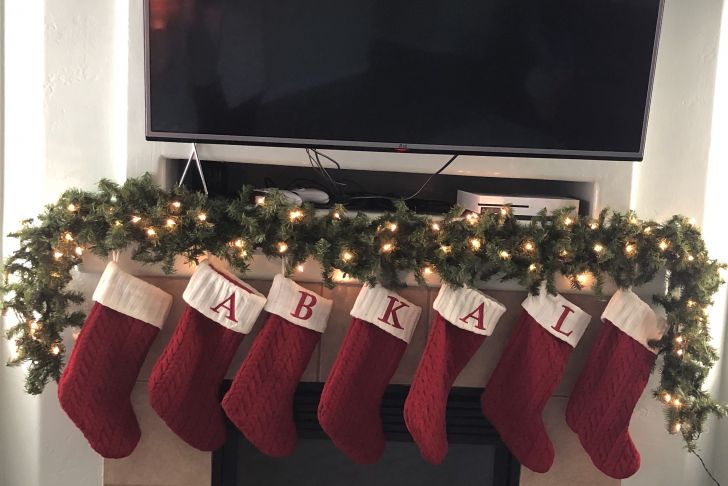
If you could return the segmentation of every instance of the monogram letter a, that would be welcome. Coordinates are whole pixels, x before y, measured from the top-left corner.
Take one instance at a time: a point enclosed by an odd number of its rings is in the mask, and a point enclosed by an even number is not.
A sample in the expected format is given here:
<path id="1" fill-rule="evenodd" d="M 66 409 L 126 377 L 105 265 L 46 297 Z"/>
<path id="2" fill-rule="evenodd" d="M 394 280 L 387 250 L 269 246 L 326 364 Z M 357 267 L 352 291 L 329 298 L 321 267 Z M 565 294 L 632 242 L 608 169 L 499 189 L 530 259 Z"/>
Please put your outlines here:
<path id="1" fill-rule="evenodd" d="M 232 292 L 229 297 L 228 297 L 221 302 L 215 306 L 210 308 L 213 312 L 218 313 L 220 308 L 224 309 L 228 312 L 226 318 L 236 323 L 238 322 L 235 316 L 235 292 Z"/>

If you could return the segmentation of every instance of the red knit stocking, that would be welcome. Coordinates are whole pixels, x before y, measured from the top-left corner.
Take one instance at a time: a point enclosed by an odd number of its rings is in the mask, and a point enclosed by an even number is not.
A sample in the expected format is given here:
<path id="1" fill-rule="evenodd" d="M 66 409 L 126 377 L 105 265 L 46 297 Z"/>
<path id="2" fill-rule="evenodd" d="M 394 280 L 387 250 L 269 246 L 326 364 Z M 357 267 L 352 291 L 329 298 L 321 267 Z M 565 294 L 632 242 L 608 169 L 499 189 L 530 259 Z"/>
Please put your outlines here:
<path id="1" fill-rule="evenodd" d="M 619 290 L 612 298 L 602 316 L 604 326 L 587 362 L 571 395 L 566 412 L 567 423 L 578 434 L 582 444 L 594 463 L 602 472 L 616 479 L 622 479 L 632 476 L 640 467 L 640 456 L 628 433 L 628 426 L 635 406 L 647 384 L 656 355 L 648 344 L 650 340 L 659 339 L 664 331 L 664 322 L 656 316 L 654 312 L 630 290 Z"/>
<path id="2" fill-rule="evenodd" d="M 222 404 L 226 414 L 252 444 L 264 453 L 276 457 L 283 457 L 292 453 L 298 440 L 293 415 L 293 398 L 296 388 L 326 325 L 333 303 L 280 275 L 276 275 L 265 308 L 270 314 L 225 397 Z"/>
<path id="3" fill-rule="evenodd" d="M 372 288 L 364 286 L 359 294 L 351 313 L 353 320 L 324 387 L 318 411 L 319 422 L 336 446 L 355 461 L 364 464 L 376 462 L 382 454 L 385 444 L 380 414 L 381 401 L 385 390 L 398 365 L 418 322 L 421 309 L 398 295 L 379 286 Z"/>
<path id="4" fill-rule="evenodd" d="M 133 451 L 141 437 L 141 431 L 130 401 L 131 392 L 149 348 L 166 318 L 172 299 L 170 295 L 147 283 L 120 270 L 116 264 L 112 262 L 107 265 L 93 296 L 95 303 L 84 324 L 59 383 L 58 395 L 61 406 L 84 435 L 93 449 L 106 458 L 119 458 L 128 456 Z"/>
<path id="5" fill-rule="evenodd" d="M 229 274 L 212 267 L 207 261 L 202 261 L 195 271 L 183 295 L 187 306 L 168 345 L 155 365 L 148 384 L 150 403 L 157 413 L 178 436 L 197 449 L 209 451 L 219 448 L 225 442 L 225 422 L 218 396 L 221 383 L 233 357 L 244 337 L 250 331 L 263 307 L 265 298 L 246 284 Z"/>
<path id="6" fill-rule="evenodd" d="M 544 427 L 542 416 L 545 405 L 561 378 L 567 359 L 583 334 L 590 320 L 590 316 L 560 295 L 552 296 L 542 289 L 539 296 L 530 296 L 523 302 L 524 311 L 496 368 L 482 396 L 481 402 L 483 411 L 510 450 L 523 465 L 536 472 L 547 472 L 554 460 L 554 449 Z"/>
<path id="7" fill-rule="evenodd" d="M 423 457 L 430 463 L 439 464 L 444 460 L 448 448 L 445 418 L 448 395 L 455 379 L 484 341 L 493 331 L 505 307 L 477 290 L 469 289 L 453 289 L 443 284 L 433 306 L 435 313 L 427 344 L 405 403 L 404 416 L 408 428 L 418 446 Z"/>

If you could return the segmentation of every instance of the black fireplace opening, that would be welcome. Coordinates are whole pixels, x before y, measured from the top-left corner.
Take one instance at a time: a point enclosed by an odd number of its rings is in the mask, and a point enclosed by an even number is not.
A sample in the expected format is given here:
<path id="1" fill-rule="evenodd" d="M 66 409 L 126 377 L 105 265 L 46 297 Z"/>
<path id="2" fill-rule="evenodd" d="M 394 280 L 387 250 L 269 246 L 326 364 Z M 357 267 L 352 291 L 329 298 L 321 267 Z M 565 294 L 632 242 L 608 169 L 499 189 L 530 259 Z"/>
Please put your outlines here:
<path id="1" fill-rule="evenodd" d="M 280 486 L 284 485 L 317 486 L 343 485 L 352 486 L 407 486 L 411 485 L 426 486 L 452 485 L 465 486 L 515 486 L 519 485 L 520 465 L 501 440 L 493 426 L 483 417 L 480 407 L 481 388 L 452 388 L 447 407 L 448 455 L 442 465 L 431 465 L 422 458 L 404 423 L 403 410 L 409 386 L 389 385 L 383 399 L 381 414 L 387 444 L 383 457 L 374 465 L 358 465 L 337 449 L 322 430 L 317 420 L 317 409 L 324 383 L 300 383 L 294 398 L 294 416 L 298 431 L 298 444 L 294 453 L 287 458 L 272 458 L 260 453 L 228 420 L 226 444 L 212 455 L 212 486 Z M 230 387 L 228 379 L 223 385 L 223 393 Z"/>

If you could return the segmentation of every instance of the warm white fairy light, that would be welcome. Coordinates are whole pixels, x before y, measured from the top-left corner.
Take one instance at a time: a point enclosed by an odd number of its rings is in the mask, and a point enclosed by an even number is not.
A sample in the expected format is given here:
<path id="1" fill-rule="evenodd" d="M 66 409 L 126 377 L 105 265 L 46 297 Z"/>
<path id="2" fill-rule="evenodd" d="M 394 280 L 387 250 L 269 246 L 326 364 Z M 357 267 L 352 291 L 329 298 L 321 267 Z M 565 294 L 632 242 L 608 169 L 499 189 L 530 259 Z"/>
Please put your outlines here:
<path id="1" fill-rule="evenodd" d="M 341 218 L 341 214 L 337 211 L 332 214 L 333 219 L 340 220 Z"/>
<path id="2" fill-rule="evenodd" d="M 696 259 L 695 258 L 692 254 L 688 254 L 687 256 L 687 260 L 690 262 L 692 262 Z"/>
<path id="3" fill-rule="evenodd" d="M 502 207 L 500 210 L 500 214 L 503 216 L 507 216 L 508 213 L 508 209 L 506 207 Z"/>
<path id="4" fill-rule="evenodd" d="M 530 252 L 534 250 L 535 248 L 534 242 L 528 241 L 524 244 L 524 249 L 528 252 Z"/>
<path id="5" fill-rule="evenodd" d="M 204 213 L 199 213 L 197 217 L 199 221 L 204 222 L 207 220 L 207 214 L 203 212 Z"/>
<path id="6" fill-rule="evenodd" d="M 435 222 L 433 222 L 431 227 L 433 231 L 438 232 L 441 230 L 441 227 L 439 223 Z"/>
<path id="7" fill-rule="evenodd" d="M 135 224 L 140 222 L 143 219 L 140 216 L 136 215 L 131 217 L 131 222 Z"/>
<path id="8" fill-rule="evenodd" d="M 675 434 L 676 433 L 680 432 L 682 428 L 682 424 L 679 422 L 677 422 L 673 425 L 672 430 Z"/>
<path id="9" fill-rule="evenodd" d="M 559 254 L 561 257 L 565 257 L 569 255 L 569 254 L 568 250 L 564 249 L 562 249 L 559 253 Z"/>
<path id="10" fill-rule="evenodd" d="M 242 250 L 240 253 L 240 257 L 242 258 L 246 258 L 248 256 L 248 252 L 246 250 Z"/>
<path id="11" fill-rule="evenodd" d="M 123 224 L 120 220 L 116 220 L 114 224 L 114 225 L 118 227 L 123 225 Z"/>
<path id="12" fill-rule="evenodd" d="M 389 231 L 394 232 L 396 232 L 398 228 L 398 226 L 396 223 L 392 222 L 393 223 L 388 223 L 387 228 L 388 226 Z"/>
<path id="13" fill-rule="evenodd" d="M 348 282 L 353 280 L 353 278 L 339 269 L 335 269 L 333 274 L 333 278 L 335 281 L 342 282 Z"/>
<path id="14" fill-rule="evenodd" d="M 171 204 L 171 206 L 175 209 L 180 209 L 182 204 L 178 201 L 173 201 Z"/>
<path id="15" fill-rule="evenodd" d="M 245 246 L 245 241 L 242 239 L 238 239 L 233 242 L 233 246 L 234 246 L 237 248 L 244 248 Z"/>
<path id="16" fill-rule="evenodd" d="M 78 207 L 73 203 L 69 203 L 71 204 L 68 204 L 67 209 L 69 212 L 73 212 L 77 211 Z"/>
<path id="17" fill-rule="evenodd" d="M 288 244 L 285 242 L 279 242 L 277 245 L 277 249 L 279 253 L 283 254 L 283 253 L 287 252 L 288 248 Z"/>
<path id="18" fill-rule="evenodd" d="M 156 230 L 153 228 L 148 228 L 146 231 L 148 237 L 152 238 L 156 236 L 157 234 Z"/>
<path id="19" fill-rule="evenodd" d="M 628 256 L 633 256 L 636 252 L 636 247 L 637 246 L 632 243 L 627 243 L 625 246 L 625 254 Z"/>
<path id="20" fill-rule="evenodd" d="M 472 249 L 476 251 L 481 249 L 482 245 L 482 243 L 480 239 L 476 238 L 472 238 L 468 241 Z"/>
<path id="21" fill-rule="evenodd" d="M 56 250 L 53 254 L 54 259 L 59 260 L 65 255 L 60 251 Z"/>
<path id="22" fill-rule="evenodd" d="M 677 344 L 681 344 L 685 341 L 684 340 L 683 336 L 677 336 L 675 339 L 675 343 Z"/>
<path id="23" fill-rule="evenodd" d="M 648 226 L 644 228 L 643 231 L 644 234 L 647 235 L 651 234 L 652 230 L 652 227 Z"/>
<path id="24" fill-rule="evenodd" d="M 639 221 L 636 216 L 632 215 L 634 216 L 630 216 L 629 221 L 630 224 L 635 225 L 639 224 Z"/>
<path id="25" fill-rule="evenodd" d="M 672 401 L 672 397 L 670 393 L 666 392 L 664 394 L 663 392 L 662 398 L 665 403 L 669 403 Z"/>
<path id="26" fill-rule="evenodd" d="M 433 271 L 432 267 L 427 266 L 422 269 L 422 273 L 427 276 L 431 275 L 434 273 L 434 269 Z"/>
<path id="27" fill-rule="evenodd" d="M 675 398 L 672 402 L 671 404 L 676 408 L 680 408 L 682 405 L 682 403 L 680 399 L 679 398 Z"/>
<path id="28" fill-rule="evenodd" d="M 70 232 L 66 232 L 68 233 L 65 233 L 64 237 L 66 241 L 70 242 L 74 240 L 73 236 Z"/>
<path id="29" fill-rule="evenodd" d="M 477 213 L 468 213 L 466 216 L 466 220 L 469 224 L 474 225 L 478 224 L 479 217 Z"/>
<path id="30" fill-rule="evenodd" d="M 59 355 L 61 351 L 60 346 L 59 346 L 56 344 L 51 347 L 51 353 L 54 355 Z"/>
<path id="31" fill-rule="evenodd" d="M 176 222 L 174 219 L 170 218 L 168 218 L 165 223 L 167 228 L 173 228 L 176 226 Z"/>
<path id="32" fill-rule="evenodd" d="M 75 247 L 74 251 L 78 257 L 83 255 L 83 248 L 79 246 L 77 246 L 78 247 Z"/>
<path id="33" fill-rule="evenodd" d="M 354 256 L 350 251 L 344 251 L 341 256 L 341 259 L 346 262 L 353 260 Z"/>
<path id="34" fill-rule="evenodd" d="M 666 251 L 669 247 L 670 246 L 668 241 L 664 239 L 659 242 L 658 247 L 661 251 Z"/>
<path id="35" fill-rule="evenodd" d="M 394 245 L 391 243 L 386 243 L 382 245 L 381 249 L 382 253 L 389 253 L 394 250 Z"/>
<path id="36" fill-rule="evenodd" d="M 564 225 L 567 226 L 571 226 L 574 222 L 573 218 L 566 216 L 563 221 Z"/>
<path id="37" fill-rule="evenodd" d="M 440 248 L 441 251 L 446 254 L 450 253 L 452 251 L 452 247 L 448 245 L 441 245 Z"/>
<path id="38" fill-rule="evenodd" d="M 604 246 L 601 244 L 598 243 L 593 246 L 593 248 L 594 252 L 599 254 L 600 252 L 601 254 L 604 250 Z"/>
<path id="39" fill-rule="evenodd" d="M 298 266 L 297 264 L 297 268 L 296 266 L 298 272 L 303 272 L 304 270 L 304 265 L 300 264 Z"/>
<path id="40" fill-rule="evenodd" d="M 505 250 L 501 250 L 499 253 L 500 258 L 504 260 L 508 260 L 510 257 L 511 256 L 509 252 Z"/>
<path id="41" fill-rule="evenodd" d="M 687 302 L 687 306 L 688 308 L 692 308 L 696 306 L 697 305 L 695 301 L 692 300 L 688 300 Z"/>
<path id="42" fill-rule="evenodd" d="M 578 274 L 576 277 L 577 282 L 582 285 L 586 285 L 589 281 L 590 277 L 589 273 L 585 272 Z"/>
<path id="43" fill-rule="evenodd" d="M 675 353 L 676 353 L 676 355 L 680 357 L 683 356 L 684 352 L 682 349 L 677 349 Z"/>
<path id="44" fill-rule="evenodd" d="M 597 230 L 599 228 L 599 224 L 596 222 L 592 222 L 591 224 L 590 222 L 589 228 L 592 230 Z"/>
<path id="45" fill-rule="evenodd" d="M 300 221 L 303 217 L 304 213 L 299 209 L 294 209 L 289 212 L 289 221 L 292 222 L 296 222 Z"/>
<path id="46" fill-rule="evenodd" d="M 255 199 L 255 205 L 258 206 L 264 206 L 266 201 L 266 200 L 265 196 L 256 196 Z"/>
<path id="47" fill-rule="evenodd" d="M 529 271 L 532 272 L 536 272 L 538 268 L 539 267 L 535 264 L 530 264 L 529 267 Z"/>

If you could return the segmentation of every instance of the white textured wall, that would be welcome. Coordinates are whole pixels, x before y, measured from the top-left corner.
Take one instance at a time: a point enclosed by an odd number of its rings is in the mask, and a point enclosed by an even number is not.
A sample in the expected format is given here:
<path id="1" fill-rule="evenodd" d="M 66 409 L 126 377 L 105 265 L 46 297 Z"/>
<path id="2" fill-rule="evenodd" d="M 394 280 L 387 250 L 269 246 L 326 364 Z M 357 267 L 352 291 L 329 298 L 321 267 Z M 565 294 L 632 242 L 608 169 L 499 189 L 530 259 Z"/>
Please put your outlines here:
<path id="1" fill-rule="evenodd" d="M 43 203 L 54 200 L 62 189 L 72 185 L 88 188 L 101 177 L 120 179 L 152 170 L 162 180 L 161 157 L 186 157 L 187 146 L 143 141 L 143 63 L 141 2 L 78 0 L 5 0 L 6 123 L 3 234 L 11 230 L 19 219 L 37 213 Z M 449 174 L 464 174 L 597 181 L 599 205 L 624 209 L 632 205 L 642 214 L 661 218 L 676 212 L 689 213 L 704 221 L 708 234 L 716 225 L 716 216 L 709 216 L 703 194 L 720 194 L 723 188 L 712 178 L 720 159 L 718 152 L 710 153 L 710 130 L 722 0 L 667 0 L 647 145 L 647 158 L 641 166 L 623 162 L 536 160 L 504 158 L 465 157 L 449 168 Z M 100 485 L 101 462 L 57 407 L 54 386 L 40 398 L 25 397 L 20 388 L 21 371 L 3 369 L 0 373 L 0 431 L 0 483 L 10 485 Z M 642 453 L 644 468 L 625 485 L 708 484 L 696 469 L 694 459 L 684 455 L 679 440 L 666 437 L 660 411 L 651 399 L 641 401 L 631 428 Z M 427 172 L 436 169 L 444 160 L 442 156 L 377 154 L 336 152 L 344 166 Z M 305 164 L 301 150 L 210 146 L 201 147 L 204 158 L 287 164 Z M 712 241 L 719 245 L 726 240 L 718 233 Z M 5 252 L 12 250 L 13 241 L 4 241 Z M 723 478 L 728 481 L 728 472 L 719 460 Z"/>

